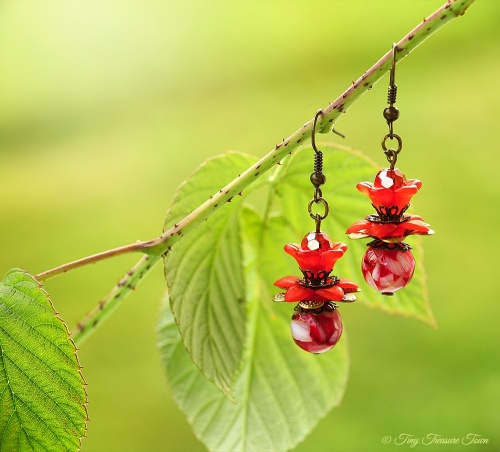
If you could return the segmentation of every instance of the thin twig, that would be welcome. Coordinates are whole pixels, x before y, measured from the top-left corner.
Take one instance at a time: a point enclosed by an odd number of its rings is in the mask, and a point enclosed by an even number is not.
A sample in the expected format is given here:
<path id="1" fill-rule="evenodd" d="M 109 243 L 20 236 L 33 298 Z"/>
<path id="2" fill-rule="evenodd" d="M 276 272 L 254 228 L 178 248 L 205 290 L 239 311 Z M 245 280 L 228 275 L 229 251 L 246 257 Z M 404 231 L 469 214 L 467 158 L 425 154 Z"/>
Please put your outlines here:
<path id="1" fill-rule="evenodd" d="M 65 264 L 38 274 L 33 276 L 40 282 L 41 282 L 75 269 L 120 255 L 136 252 L 143 252 L 147 247 L 147 242 L 139 242 L 128 245 L 102 252 Z"/>

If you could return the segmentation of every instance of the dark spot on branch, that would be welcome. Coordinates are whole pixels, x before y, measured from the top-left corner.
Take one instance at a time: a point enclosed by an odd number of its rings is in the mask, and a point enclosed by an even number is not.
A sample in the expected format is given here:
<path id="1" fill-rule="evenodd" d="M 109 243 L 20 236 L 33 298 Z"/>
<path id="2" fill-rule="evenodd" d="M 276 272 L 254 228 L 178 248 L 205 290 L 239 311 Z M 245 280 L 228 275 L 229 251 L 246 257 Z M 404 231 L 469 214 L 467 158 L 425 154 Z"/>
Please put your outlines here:
<path id="1" fill-rule="evenodd" d="M 215 204 L 214 207 L 214 209 L 217 208 L 218 204 Z"/>
<path id="2" fill-rule="evenodd" d="M 302 140 L 303 139 L 298 139 L 297 142 L 297 144 L 301 142 Z"/>
<path id="3" fill-rule="evenodd" d="M 95 319 L 93 323 L 93 327 L 96 327 L 99 322 L 99 319 Z"/>
<path id="4" fill-rule="evenodd" d="M 412 35 L 409 35 L 408 40 L 412 40 L 414 37 L 413 33 Z"/>
<path id="5" fill-rule="evenodd" d="M 234 197 L 230 197 L 227 201 L 227 202 L 231 202 L 233 198 Z"/>
<path id="6" fill-rule="evenodd" d="M 102 310 L 104 307 L 106 303 L 104 300 L 100 300 L 102 301 L 99 301 L 99 310 Z"/>
<path id="7" fill-rule="evenodd" d="M 255 173 L 255 177 L 256 177 L 261 173 L 257 172 Z"/>
<path id="8" fill-rule="evenodd" d="M 285 148 L 288 144 L 288 142 L 287 142 L 284 144 Z"/>
<path id="9" fill-rule="evenodd" d="M 344 106 L 344 103 L 343 103 L 339 105 L 338 104 L 337 109 L 338 111 L 342 111 Z"/>
<path id="10" fill-rule="evenodd" d="M 332 123 L 333 122 L 333 118 L 332 118 L 327 122 Z"/>
<path id="11" fill-rule="evenodd" d="M 369 82 L 366 82 L 362 85 L 365 87 L 367 87 L 369 84 Z"/>
<path id="12" fill-rule="evenodd" d="M 445 14 L 441 16 L 440 19 L 443 20 L 448 16 Z"/>
<path id="13" fill-rule="evenodd" d="M 243 196 L 242 192 L 241 190 L 238 194 L 238 195 Z"/>

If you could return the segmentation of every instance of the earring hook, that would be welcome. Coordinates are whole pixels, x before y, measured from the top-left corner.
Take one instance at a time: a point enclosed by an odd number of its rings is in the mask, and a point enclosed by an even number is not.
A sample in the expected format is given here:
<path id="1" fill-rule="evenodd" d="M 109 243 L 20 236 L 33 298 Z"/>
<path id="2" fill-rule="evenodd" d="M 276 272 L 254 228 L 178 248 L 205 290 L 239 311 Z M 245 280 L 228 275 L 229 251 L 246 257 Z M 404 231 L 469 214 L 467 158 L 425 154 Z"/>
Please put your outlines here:
<path id="1" fill-rule="evenodd" d="M 395 83 L 395 70 L 396 64 L 397 44 L 393 42 L 392 49 L 392 63 L 390 71 L 390 79 L 388 91 L 387 103 L 390 105 L 383 110 L 383 115 L 386 120 L 389 127 L 389 133 L 385 135 L 382 141 L 382 147 L 391 166 L 391 170 L 394 169 L 397 160 L 397 156 L 402 148 L 402 141 L 399 135 L 395 134 L 393 130 L 393 122 L 399 118 L 399 109 L 395 106 L 397 94 L 397 86 Z M 390 140 L 396 139 L 398 143 L 397 149 L 387 148 L 386 145 L 386 141 L 389 137 Z"/>

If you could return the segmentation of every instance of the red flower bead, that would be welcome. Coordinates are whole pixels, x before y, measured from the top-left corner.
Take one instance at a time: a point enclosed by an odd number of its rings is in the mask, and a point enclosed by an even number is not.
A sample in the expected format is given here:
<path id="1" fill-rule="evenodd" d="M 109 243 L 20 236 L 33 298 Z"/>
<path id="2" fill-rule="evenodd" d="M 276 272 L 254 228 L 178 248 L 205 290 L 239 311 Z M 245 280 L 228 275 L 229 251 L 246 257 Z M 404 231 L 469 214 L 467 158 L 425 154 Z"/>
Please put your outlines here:
<path id="1" fill-rule="evenodd" d="M 296 344 L 305 351 L 316 354 L 325 352 L 334 347 L 341 337 L 343 327 L 341 318 L 337 309 L 331 304 L 324 305 L 321 313 L 315 313 L 311 310 L 303 309 L 299 307 L 292 317 L 291 324 L 291 334 Z"/>
<path id="2" fill-rule="evenodd" d="M 395 246 L 391 248 L 384 246 L 369 246 L 362 260 L 362 269 L 363 275 L 367 283 L 373 288 L 386 295 L 391 295 L 395 292 L 406 286 L 411 279 L 413 275 L 415 267 L 415 261 L 413 256 L 409 249 L 404 249 L 399 246 Z"/>
<path id="3" fill-rule="evenodd" d="M 354 301 L 355 297 L 346 297 L 346 294 L 359 291 L 359 287 L 354 283 L 348 280 L 329 275 L 338 259 L 342 257 L 347 249 L 347 245 L 337 242 L 332 242 L 327 234 L 320 232 L 311 232 L 305 236 L 300 245 L 289 244 L 284 247 L 286 252 L 295 258 L 304 274 L 303 278 L 295 276 L 287 276 L 276 281 L 275 285 L 287 291 L 281 301 L 291 302 L 308 301 L 325 302 L 332 301 Z"/>
<path id="4" fill-rule="evenodd" d="M 382 206 L 388 208 L 396 207 L 398 212 L 402 212 L 408 205 L 412 197 L 420 189 L 422 184 L 420 180 L 414 179 L 407 179 L 401 171 L 397 169 L 392 169 L 386 168 L 378 173 L 373 184 L 369 182 L 362 182 L 357 185 L 357 189 L 362 193 L 368 196 L 377 210 Z"/>
<path id="5" fill-rule="evenodd" d="M 331 271 L 337 260 L 341 258 L 347 249 L 347 245 L 339 242 L 332 242 L 327 233 L 317 232 L 311 232 L 305 236 L 300 245 L 294 244 L 287 244 L 284 248 L 285 252 L 295 258 L 301 270 L 308 270 L 314 273 L 322 271 Z"/>

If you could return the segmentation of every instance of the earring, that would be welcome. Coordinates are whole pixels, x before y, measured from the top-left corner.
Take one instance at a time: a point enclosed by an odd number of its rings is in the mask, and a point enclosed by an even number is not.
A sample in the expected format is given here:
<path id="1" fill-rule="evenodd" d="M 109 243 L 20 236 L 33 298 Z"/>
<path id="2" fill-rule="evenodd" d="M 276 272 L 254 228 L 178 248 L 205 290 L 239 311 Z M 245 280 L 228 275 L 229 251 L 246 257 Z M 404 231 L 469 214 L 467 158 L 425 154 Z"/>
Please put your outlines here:
<path id="1" fill-rule="evenodd" d="M 275 295 L 273 301 L 298 303 L 295 307 L 291 322 L 291 332 L 293 339 L 298 346 L 304 350 L 313 353 L 322 353 L 331 349 L 339 341 L 342 331 L 342 322 L 336 302 L 353 302 L 356 298 L 352 293 L 359 291 L 358 285 L 350 281 L 330 274 L 337 260 L 341 258 L 348 248 L 346 244 L 338 242 L 333 242 L 327 234 L 321 231 L 321 221 L 325 219 L 329 212 L 329 205 L 322 195 L 321 186 L 326 182 L 326 178 L 322 171 L 323 161 L 323 153 L 317 149 L 315 141 L 316 122 L 323 110 L 319 110 L 315 115 L 311 140 L 312 146 L 315 152 L 314 171 L 310 176 L 310 180 L 314 188 L 314 196 L 308 205 L 308 211 L 316 226 L 315 231 L 309 232 L 302 240 L 300 244 L 287 244 L 284 248 L 285 252 L 290 255 L 296 260 L 303 275 L 302 277 L 290 276 L 282 278 L 275 282 L 276 286 L 286 290 L 286 292 Z M 323 214 L 313 212 L 313 204 L 319 204 L 323 209 Z"/>
<path id="2" fill-rule="evenodd" d="M 405 215 L 412 197 L 421 188 L 422 182 L 416 179 L 407 179 L 403 173 L 395 167 L 398 155 L 402 148 L 402 138 L 393 132 L 393 122 L 399 118 L 399 110 L 394 105 L 396 101 L 397 87 L 394 82 L 397 46 L 393 43 L 392 54 L 392 63 L 388 93 L 388 107 L 384 109 L 383 115 L 389 127 L 389 133 L 384 136 L 382 142 L 382 148 L 391 167 L 382 170 L 376 175 L 374 183 L 362 182 L 357 185 L 358 190 L 369 197 L 377 214 L 367 216 L 364 220 L 355 223 L 346 231 L 350 239 L 366 238 L 371 236 L 374 240 L 367 244 L 368 248 L 362 260 L 362 273 L 367 283 L 373 288 L 385 295 L 391 295 L 408 284 L 413 275 L 415 267 L 415 260 L 410 250 L 410 246 L 403 241 L 408 236 L 413 234 L 430 235 L 434 233 L 419 215 Z M 386 141 L 395 139 L 397 143 L 397 149 L 387 148 Z"/>

